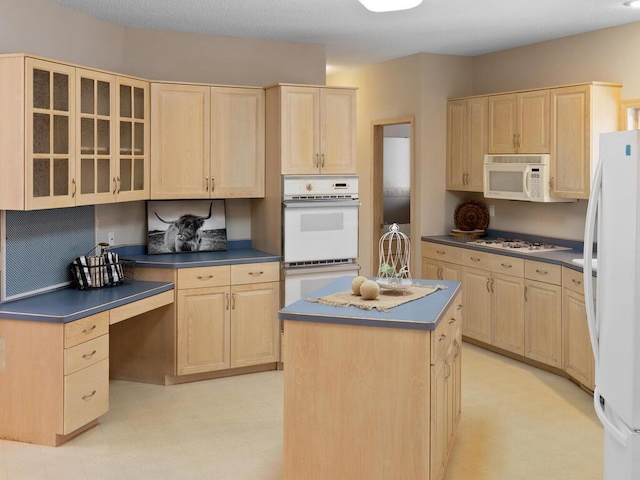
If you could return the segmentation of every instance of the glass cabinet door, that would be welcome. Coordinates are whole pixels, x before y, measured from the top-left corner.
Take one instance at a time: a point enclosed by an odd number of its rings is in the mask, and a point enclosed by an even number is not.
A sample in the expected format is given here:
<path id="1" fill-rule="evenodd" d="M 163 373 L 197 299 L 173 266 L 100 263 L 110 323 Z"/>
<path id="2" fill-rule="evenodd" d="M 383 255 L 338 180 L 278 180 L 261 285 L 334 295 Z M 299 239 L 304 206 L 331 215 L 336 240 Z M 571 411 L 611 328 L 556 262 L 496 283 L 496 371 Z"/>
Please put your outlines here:
<path id="1" fill-rule="evenodd" d="M 123 77 L 117 77 L 117 120 L 118 124 L 117 135 L 117 171 L 116 175 L 117 191 L 117 201 L 145 200 L 149 198 L 149 83 L 141 80 Z"/>
<path id="2" fill-rule="evenodd" d="M 93 204 L 114 202 L 117 187 L 117 183 L 113 164 L 114 160 L 113 149 L 114 136 L 113 131 L 113 116 L 115 101 L 115 76 L 94 71 L 78 69 L 76 74 L 77 137 L 77 169 L 76 176 L 78 180 L 77 204 Z"/>
<path id="3" fill-rule="evenodd" d="M 75 68 L 60 64 L 36 59 L 26 58 L 27 153 L 27 180 L 26 209 L 67 207 L 75 205 L 77 186 L 75 180 L 74 108 L 75 104 Z"/>

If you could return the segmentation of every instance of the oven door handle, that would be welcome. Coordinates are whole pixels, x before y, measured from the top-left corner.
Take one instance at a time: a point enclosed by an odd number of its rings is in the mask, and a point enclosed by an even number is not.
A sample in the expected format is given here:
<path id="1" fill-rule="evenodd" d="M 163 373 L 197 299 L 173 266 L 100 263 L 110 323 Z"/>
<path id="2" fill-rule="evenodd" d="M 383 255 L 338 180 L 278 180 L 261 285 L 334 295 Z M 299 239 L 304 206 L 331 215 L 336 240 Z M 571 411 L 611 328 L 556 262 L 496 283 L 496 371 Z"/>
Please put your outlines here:
<path id="1" fill-rule="evenodd" d="M 308 201 L 284 201 L 283 204 L 284 208 L 325 208 L 329 207 L 332 208 L 355 207 L 360 207 L 360 202 L 355 200 L 335 201 L 328 200 L 318 201 L 310 200 Z"/>

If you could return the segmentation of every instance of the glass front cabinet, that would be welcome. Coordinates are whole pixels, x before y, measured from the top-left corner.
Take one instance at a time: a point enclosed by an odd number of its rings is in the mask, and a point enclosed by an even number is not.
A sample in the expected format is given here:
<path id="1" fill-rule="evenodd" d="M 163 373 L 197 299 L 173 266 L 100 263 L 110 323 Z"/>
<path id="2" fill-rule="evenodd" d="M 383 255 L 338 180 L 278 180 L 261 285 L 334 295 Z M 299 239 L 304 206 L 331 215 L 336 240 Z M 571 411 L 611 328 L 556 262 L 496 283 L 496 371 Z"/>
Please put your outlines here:
<path id="1" fill-rule="evenodd" d="M 30 210 L 149 199 L 149 82 L 22 55 L 0 55 L 0 104 L 3 110 L 0 120 L 0 164 L 2 171 L 0 178 L 0 210 Z"/>

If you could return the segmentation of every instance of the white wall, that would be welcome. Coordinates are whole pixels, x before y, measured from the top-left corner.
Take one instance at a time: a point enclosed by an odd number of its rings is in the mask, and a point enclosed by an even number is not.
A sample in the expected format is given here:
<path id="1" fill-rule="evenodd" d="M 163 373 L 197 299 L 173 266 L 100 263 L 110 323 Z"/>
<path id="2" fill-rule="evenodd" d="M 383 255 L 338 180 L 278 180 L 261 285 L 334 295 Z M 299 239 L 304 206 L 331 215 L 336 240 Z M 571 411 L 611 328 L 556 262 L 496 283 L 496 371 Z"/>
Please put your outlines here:
<path id="1" fill-rule="evenodd" d="M 222 37 L 155 30 L 126 28 L 100 20 L 61 6 L 48 0 L 0 0 L 0 53 L 28 53 L 77 64 L 155 80 L 261 86 L 282 82 L 325 84 L 326 50 L 325 45 L 240 38 Z M 146 225 L 145 202 L 126 202 L 128 203 L 96 206 L 96 213 L 99 229 L 98 241 L 107 241 L 107 232 L 114 231 L 117 244 L 146 243 Z M 251 238 L 250 205 L 249 200 L 228 200 L 227 205 L 227 232 L 230 240 Z"/>

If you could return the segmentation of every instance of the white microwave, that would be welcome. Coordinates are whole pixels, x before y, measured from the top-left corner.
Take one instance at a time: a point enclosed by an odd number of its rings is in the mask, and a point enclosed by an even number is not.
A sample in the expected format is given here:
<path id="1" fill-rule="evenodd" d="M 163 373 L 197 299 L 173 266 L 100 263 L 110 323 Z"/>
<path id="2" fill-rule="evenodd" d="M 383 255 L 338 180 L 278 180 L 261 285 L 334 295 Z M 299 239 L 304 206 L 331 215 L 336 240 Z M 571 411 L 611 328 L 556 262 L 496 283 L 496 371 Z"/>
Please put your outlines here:
<path id="1" fill-rule="evenodd" d="M 577 200 L 564 198 L 550 196 L 549 159 L 549 154 L 503 154 L 499 155 L 484 155 L 484 198 L 490 198 L 536 202 L 572 202 Z"/>

